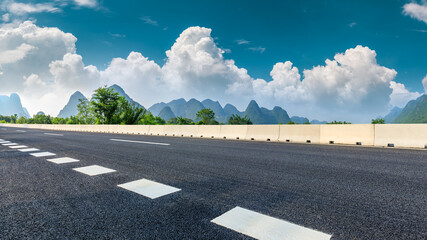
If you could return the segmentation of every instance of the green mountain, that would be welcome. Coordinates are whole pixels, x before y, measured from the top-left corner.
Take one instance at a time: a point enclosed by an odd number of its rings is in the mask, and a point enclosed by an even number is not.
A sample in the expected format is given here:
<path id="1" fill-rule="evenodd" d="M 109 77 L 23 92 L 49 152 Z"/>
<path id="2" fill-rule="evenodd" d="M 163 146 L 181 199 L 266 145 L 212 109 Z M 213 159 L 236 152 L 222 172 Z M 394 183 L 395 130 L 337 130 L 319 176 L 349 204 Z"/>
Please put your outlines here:
<path id="1" fill-rule="evenodd" d="M 260 108 L 256 101 L 252 100 L 249 104 L 245 112 L 244 113 L 253 123 L 254 124 L 275 124 L 282 123 L 284 124 L 289 122 L 290 120 L 289 116 L 285 110 L 280 107 L 275 107 L 271 110 L 269 110 L 265 108 Z"/>
<path id="2" fill-rule="evenodd" d="M 299 124 L 303 124 L 307 122 L 310 122 L 309 119 L 305 118 L 306 117 L 292 116 L 291 119 L 294 123 Z"/>
<path id="3" fill-rule="evenodd" d="M 160 113 L 163 109 L 164 108 L 168 106 L 166 103 L 162 102 L 158 103 L 157 103 L 152 106 L 148 109 L 154 116 L 159 116 Z"/>
<path id="4" fill-rule="evenodd" d="M 72 94 L 68 102 L 63 109 L 59 112 L 58 117 L 63 118 L 67 118 L 72 116 L 76 116 L 78 113 L 78 109 L 77 107 L 80 102 L 79 103 L 79 99 L 84 99 L 85 97 L 81 92 L 77 91 L 73 94 Z"/>
<path id="5" fill-rule="evenodd" d="M 207 100 L 202 101 L 202 103 L 205 108 L 209 108 L 215 112 L 215 119 L 219 122 L 227 123 L 229 117 L 224 110 L 218 101 L 214 101 L 209 99 L 205 99 Z"/>
<path id="6" fill-rule="evenodd" d="M 224 110 L 225 113 L 228 117 L 233 115 L 233 114 L 241 116 L 243 116 L 243 112 L 241 112 L 234 106 L 230 104 L 226 104 L 223 110 Z M 227 120 L 228 122 L 228 119 Z"/>
<path id="7" fill-rule="evenodd" d="M 382 118 L 384 119 L 386 123 L 393 123 L 395 120 L 399 115 L 402 111 L 403 109 L 398 107 L 394 107 L 387 115 Z"/>
<path id="8" fill-rule="evenodd" d="M 167 106 L 163 108 L 160 112 L 158 116 L 165 120 L 166 121 L 167 121 L 172 118 L 176 117 L 175 114 L 174 114 L 169 106 Z"/>
<path id="9" fill-rule="evenodd" d="M 10 96 L 2 95 L 0 95 L 0 115 L 7 116 L 11 116 L 15 114 L 19 115 L 17 116 L 19 117 L 23 117 L 30 118 L 30 116 L 26 110 L 22 105 L 20 98 L 16 93 L 12 93 Z"/>
<path id="10" fill-rule="evenodd" d="M 114 90 L 120 94 L 118 95 L 125 97 L 125 99 L 129 101 L 131 104 L 135 104 L 137 106 L 141 108 L 145 108 L 142 105 L 135 101 L 127 95 L 125 91 L 119 86 L 115 84 L 109 87 L 109 88 Z"/>
<path id="11" fill-rule="evenodd" d="M 415 100 L 410 101 L 403 109 L 399 115 L 398 115 L 394 121 L 394 123 L 427 123 L 427 95 L 422 95 L 422 96 Z"/>

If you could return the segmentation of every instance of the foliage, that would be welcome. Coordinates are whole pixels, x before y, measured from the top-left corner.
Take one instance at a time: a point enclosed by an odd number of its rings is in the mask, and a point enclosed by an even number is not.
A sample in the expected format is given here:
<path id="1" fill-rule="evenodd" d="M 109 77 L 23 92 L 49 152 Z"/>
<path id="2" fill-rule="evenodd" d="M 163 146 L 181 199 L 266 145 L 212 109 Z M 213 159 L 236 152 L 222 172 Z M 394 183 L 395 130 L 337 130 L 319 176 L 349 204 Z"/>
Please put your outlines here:
<path id="1" fill-rule="evenodd" d="M 180 117 L 175 117 L 177 118 L 172 118 L 167 121 L 167 124 L 176 125 L 193 125 L 194 123 L 192 119 Z"/>
<path id="2" fill-rule="evenodd" d="M 371 123 L 374 124 L 385 124 L 385 120 L 381 118 L 376 118 L 378 119 L 372 119 Z"/>
<path id="3" fill-rule="evenodd" d="M 252 121 L 246 115 L 242 117 L 236 114 L 234 114 L 229 118 L 228 123 L 228 124 L 233 125 L 251 125 L 252 123 Z"/>
<path id="4" fill-rule="evenodd" d="M 291 125 L 295 125 L 295 122 L 291 120 L 291 122 L 290 120 L 287 124 Z"/>
<path id="5" fill-rule="evenodd" d="M 197 123 L 199 125 L 217 125 L 218 123 L 219 122 L 215 121 L 215 114 L 212 109 L 206 108 L 205 108 L 196 113 L 196 119 L 200 119 L 202 120 Z"/>
<path id="6" fill-rule="evenodd" d="M 105 87 L 103 88 L 98 88 L 92 96 L 90 103 L 93 113 L 96 119 L 96 123 L 103 124 L 117 124 L 119 120 L 118 118 L 120 101 L 125 101 L 124 97 L 122 97 L 116 92 L 112 89 Z"/>
<path id="7" fill-rule="evenodd" d="M 166 123 L 165 120 L 159 117 L 154 117 L 152 113 L 148 111 L 142 116 L 141 117 L 138 123 L 138 124 L 149 125 L 164 125 Z"/>
<path id="8" fill-rule="evenodd" d="M 341 121 L 334 121 L 330 122 L 325 123 L 327 124 L 351 124 L 351 122 Z"/>

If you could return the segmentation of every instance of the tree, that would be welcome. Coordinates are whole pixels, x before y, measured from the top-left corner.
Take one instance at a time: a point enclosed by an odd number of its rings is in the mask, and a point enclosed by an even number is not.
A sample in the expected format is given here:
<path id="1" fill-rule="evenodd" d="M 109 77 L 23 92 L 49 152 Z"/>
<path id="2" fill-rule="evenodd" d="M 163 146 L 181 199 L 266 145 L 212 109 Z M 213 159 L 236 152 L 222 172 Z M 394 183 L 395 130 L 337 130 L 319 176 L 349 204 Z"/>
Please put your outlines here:
<path id="1" fill-rule="evenodd" d="M 291 120 L 292 121 L 290 121 L 286 124 L 295 125 L 295 122 Z"/>
<path id="2" fill-rule="evenodd" d="M 79 103 L 77 107 L 78 108 L 78 112 L 77 116 L 82 124 L 94 124 L 95 122 L 95 118 L 93 112 L 93 108 L 91 107 L 91 103 L 85 98 L 81 98 L 83 99 L 79 99 Z"/>
<path id="3" fill-rule="evenodd" d="M 197 119 L 201 119 L 200 123 L 206 125 L 211 124 L 217 124 L 219 123 L 214 120 L 215 118 L 215 114 L 212 109 L 206 108 L 208 109 L 203 109 L 196 113 L 196 117 Z"/>
<path id="4" fill-rule="evenodd" d="M 381 118 L 376 118 L 378 119 L 372 119 L 371 123 L 374 124 L 385 124 L 385 120 Z"/>
<path id="5" fill-rule="evenodd" d="M 233 125 L 251 125 L 252 123 L 252 121 L 246 115 L 242 117 L 236 114 L 234 114 L 229 118 L 228 123 L 228 124 Z"/>
<path id="6" fill-rule="evenodd" d="M 117 116 L 119 111 L 119 107 L 120 101 L 123 97 L 122 97 L 116 92 L 112 89 L 106 87 L 102 88 L 98 88 L 93 95 L 90 104 L 93 110 L 94 115 L 96 119 L 97 123 L 104 124 L 111 124 L 118 123 L 118 118 Z"/>
<path id="7" fill-rule="evenodd" d="M 142 116 L 146 114 L 146 110 L 144 108 L 138 107 L 134 102 L 133 104 L 128 101 L 124 98 L 119 99 L 119 103 L 120 101 L 119 108 L 120 116 L 119 114 L 121 124 L 135 124 L 140 120 Z"/>
<path id="8" fill-rule="evenodd" d="M 327 124 L 352 124 L 350 122 L 342 121 L 334 121 L 330 122 L 325 123 Z"/>
<path id="9" fill-rule="evenodd" d="M 181 117 L 177 117 L 176 120 L 176 124 L 181 125 L 189 125 L 194 124 L 193 120 L 191 119 Z"/>

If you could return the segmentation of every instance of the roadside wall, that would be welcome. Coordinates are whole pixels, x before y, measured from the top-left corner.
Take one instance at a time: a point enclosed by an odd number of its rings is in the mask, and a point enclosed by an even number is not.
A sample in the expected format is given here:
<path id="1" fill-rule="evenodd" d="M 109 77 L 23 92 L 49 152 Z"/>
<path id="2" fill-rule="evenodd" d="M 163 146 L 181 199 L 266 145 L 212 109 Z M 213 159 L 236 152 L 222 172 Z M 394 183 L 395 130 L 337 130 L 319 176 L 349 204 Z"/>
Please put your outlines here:
<path id="1" fill-rule="evenodd" d="M 319 144 L 338 144 L 371 146 L 386 147 L 421 148 L 427 148 L 427 124 L 381 124 L 377 125 L 367 124 L 331 125 L 99 125 L 73 125 L 19 124 L 0 124 L 3 127 L 11 127 L 52 130 L 109 133 L 151 135 L 156 136 L 166 136 L 223 139 L 236 140 L 261 141 L 306 143 Z"/>

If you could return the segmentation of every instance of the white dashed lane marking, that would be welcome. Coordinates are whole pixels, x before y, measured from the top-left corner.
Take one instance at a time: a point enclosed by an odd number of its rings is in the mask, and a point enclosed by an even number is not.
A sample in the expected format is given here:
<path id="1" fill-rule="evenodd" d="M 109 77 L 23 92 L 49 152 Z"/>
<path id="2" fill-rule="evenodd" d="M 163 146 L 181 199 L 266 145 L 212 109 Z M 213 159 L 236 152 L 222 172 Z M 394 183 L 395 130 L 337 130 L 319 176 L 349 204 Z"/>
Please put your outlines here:
<path id="1" fill-rule="evenodd" d="M 5 146 L 15 146 L 19 144 L 16 143 L 8 143 L 4 144 L 1 145 Z"/>
<path id="2" fill-rule="evenodd" d="M 24 145 L 19 145 L 17 146 L 9 146 L 9 148 L 13 149 L 26 148 L 28 147 Z"/>
<path id="3" fill-rule="evenodd" d="M 171 144 L 165 143 L 150 142 L 140 141 L 129 140 L 117 139 L 109 139 L 112 141 L 122 142 L 135 143 L 145 144 L 160 145 L 168 146 Z"/>
<path id="4" fill-rule="evenodd" d="M 139 194 L 149 198 L 154 199 L 169 194 L 180 191 L 182 189 L 180 189 L 159 183 L 145 179 L 142 179 L 118 185 L 120 187 Z"/>
<path id="5" fill-rule="evenodd" d="M 83 167 L 77 168 L 73 168 L 73 170 L 74 170 L 87 175 L 92 176 L 109 173 L 116 172 L 116 170 L 111 169 L 96 165 L 92 165 L 90 166 Z"/>
<path id="6" fill-rule="evenodd" d="M 212 220 L 212 222 L 219 225 L 246 235 L 256 239 L 269 239 L 273 240 L 277 239 L 286 240 L 328 240 L 333 236 L 328 234 L 297 225 L 280 219 L 275 218 L 242 208 L 237 207 Z"/>
<path id="7" fill-rule="evenodd" d="M 18 149 L 19 151 L 24 152 L 32 152 L 39 151 L 39 149 L 35 148 L 28 148 L 24 149 Z"/>
<path id="8" fill-rule="evenodd" d="M 67 157 L 62 157 L 64 158 L 59 158 L 49 159 L 46 161 L 52 162 L 58 164 L 62 164 L 75 162 L 79 162 L 79 160 Z"/>
<path id="9" fill-rule="evenodd" d="M 10 141 L 0 141 L 0 144 L 4 144 L 11 143 Z"/>
<path id="10" fill-rule="evenodd" d="M 42 157 L 53 156 L 57 155 L 55 153 L 47 152 L 40 152 L 36 153 L 31 153 L 29 154 L 35 157 Z"/>
<path id="11" fill-rule="evenodd" d="M 49 133 L 43 133 L 46 135 L 59 136 L 65 136 L 63 134 L 59 134 Z"/>

